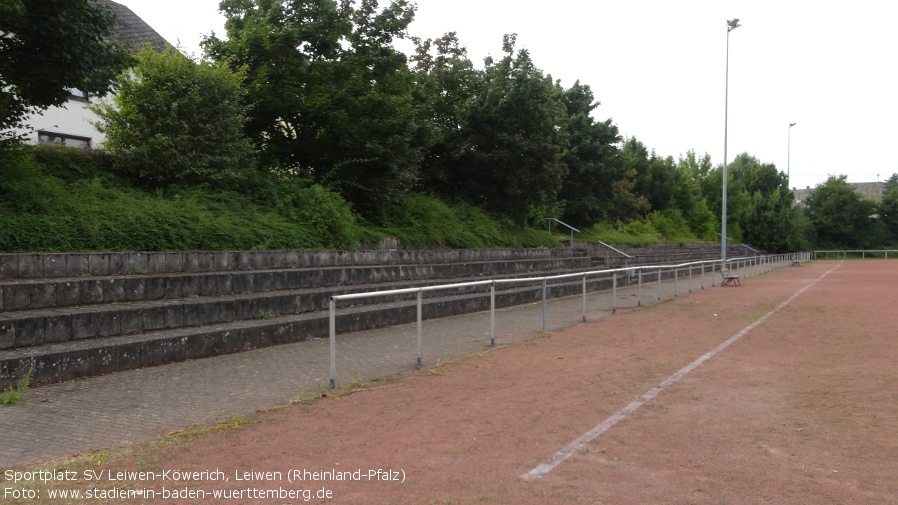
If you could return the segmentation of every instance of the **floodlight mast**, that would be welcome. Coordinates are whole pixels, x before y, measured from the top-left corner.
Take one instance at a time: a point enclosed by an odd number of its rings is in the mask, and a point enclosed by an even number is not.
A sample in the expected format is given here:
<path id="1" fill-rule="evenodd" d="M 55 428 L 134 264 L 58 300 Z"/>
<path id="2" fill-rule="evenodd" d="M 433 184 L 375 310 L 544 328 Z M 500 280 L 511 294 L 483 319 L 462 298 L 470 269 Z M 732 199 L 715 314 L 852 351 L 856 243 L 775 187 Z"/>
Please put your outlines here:
<path id="1" fill-rule="evenodd" d="M 787 188 L 791 187 L 790 176 L 790 164 L 791 142 L 791 128 L 798 123 L 790 123 L 788 129 L 787 152 Z"/>
<path id="2" fill-rule="evenodd" d="M 738 18 L 727 21 L 727 38 L 726 61 L 725 100 L 725 128 L 723 176 L 722 190 L 721 235 L 721 269 L 726 269 L 727 243 L 727 186 L 728 182 L 727 159 L 727 138 L 728 116 L 728 76 L 729 32 L 741 26 Z"/>

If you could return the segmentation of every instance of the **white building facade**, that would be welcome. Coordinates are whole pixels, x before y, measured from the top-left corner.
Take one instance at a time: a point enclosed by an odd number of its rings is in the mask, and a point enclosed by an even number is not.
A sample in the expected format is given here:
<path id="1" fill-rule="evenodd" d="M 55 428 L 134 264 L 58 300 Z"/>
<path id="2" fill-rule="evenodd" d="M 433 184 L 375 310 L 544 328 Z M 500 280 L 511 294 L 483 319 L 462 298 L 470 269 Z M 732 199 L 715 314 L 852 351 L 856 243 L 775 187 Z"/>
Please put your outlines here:
<path id="1" fill-rule="evenodd" d="M 27 121 L 29 129 L 17 129 L 15 134 L 30 143 L 54 143 L 86 148 L 100 147 L 106 138 L 92 123 L 97 121 L 97 117 L 88 107 L 99 100 L 109 100 L 109 95 L 102 98 L 94 97 L 81 90 L 69 88 L 70 97 L 63 107 L 52 107 L 41 113 L 32 115 Z M 139 49 L 148 44 L 157 50 L 164 50 L 168 44 L 163 37 L 127 7 L 110 0 L 96 0 L 96 2 L 114 13 L 116 17 L 111 36 L 133 50 Z"/>

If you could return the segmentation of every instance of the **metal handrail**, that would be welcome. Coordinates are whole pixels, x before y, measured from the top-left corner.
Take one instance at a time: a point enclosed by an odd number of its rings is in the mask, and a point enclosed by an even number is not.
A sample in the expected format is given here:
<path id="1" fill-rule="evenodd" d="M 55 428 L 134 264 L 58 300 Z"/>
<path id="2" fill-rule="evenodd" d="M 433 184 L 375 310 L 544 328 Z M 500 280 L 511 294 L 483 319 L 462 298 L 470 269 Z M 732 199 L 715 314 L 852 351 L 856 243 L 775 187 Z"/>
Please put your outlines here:
<path id="1" fill-rule="evenodd" d="M 898 250 L 892 249 L 862 249 L 850 250 L 840 249 L 834 250 L 817 250 L 813 251 L 814 259 L 817 259 L 817 254 L 826 254 L 826 258 L 829 258 L 829 253 L 834 253 L 838 255 L 836 256 L 846 258 L 848 253 L 855 254 L 860 253 L 864 259 L 867 253 L 875 254 L 876 253 L 883 253 L 885 258 L 888 259 L 890 252 L 894 253 L 898 253 Z M 898 254 L 893 254 L 893 257 L 898 257 Z"/>
<path id="2" fill-rule="evenodd" d="M 571 230 L 571 235 L 570 246 L 572 250 L 574 246 L 574 238 L 573 236 L 574 232 L 580 233 L 580 230 L 577 229 L 555 218 L 546 218 L 548 222 L 549 232 L 551 234 L 551 222 L 554 221 L 564 226 L 565 226 Z"/>
<path id="3" fill-rule="evenodd" d="M 735 240 L 727 236 L 727 239 L 730 243 L 732 245 L 738 245 L 743 247 L 756 253 L 757 254 L 763 254 L 762 252 L 755 249 L 751 247 L 744 243 L 734 244 Z M 719 237 L 721 237 L 721 233 L 714 233 Z"/>
<path id="4" fill-rule="evenodd" d="M 422 364 L 422 295 L 425 291 L 490 285 L 490 307 L 491 312 L 490 335 L 490 346 L 495 345 L 495 294 L 496 284 L 528 283 L 542 282 L 543 325 L 544 331 L 546 326 L 546 296 L 547 281 L 563 279 L 583 278 L 583 320 L 586 321 L 586 285 L 587 277 L 603 274 L 611 274 L 612 282 L 612 298 L 616 300 L 617 279 L 620 269 L 599 270 L 549 276 L 506 279 L 496 279 L 450 284 L 336 295 L 329 296 L 329 307 L 330 387 L 335 388 L 336 352 L 336 301 L 401 294 L 417 293 L 417 327 L 418 365 Z M 676 294 L 676 283 L 680 269 L 689 268 L 690 287 L 693 268 L 701 265 L 701 274 L 704 279 L 706 265 L 710 265 L 713 273 L 719 260 L 715 259 L 689 262 L 671 265 L 657 265 L 629 267 L 625 270 L 628 280 L 638 274 L 639 288 L 641 293 L 643 271 L 657 273 L 658 283 L 658 296 L 660 301 L 662 271 L 671 269 L 674 273 L 674 285 Z M 743 265 L 781 262 L 787 258 L 799 257 L 794 254 L 728 258 L 727 264 Z M 810 261 L 810 253 L 798 253 L 803 261 Z"/>
<path id="5" fill-rule="evenodd" d="M 612 246 L 601 241 L 596 240 L 596 242 L 626 257 L 627 258 L 632 259 L 635 257 L 617 249 Z"/>

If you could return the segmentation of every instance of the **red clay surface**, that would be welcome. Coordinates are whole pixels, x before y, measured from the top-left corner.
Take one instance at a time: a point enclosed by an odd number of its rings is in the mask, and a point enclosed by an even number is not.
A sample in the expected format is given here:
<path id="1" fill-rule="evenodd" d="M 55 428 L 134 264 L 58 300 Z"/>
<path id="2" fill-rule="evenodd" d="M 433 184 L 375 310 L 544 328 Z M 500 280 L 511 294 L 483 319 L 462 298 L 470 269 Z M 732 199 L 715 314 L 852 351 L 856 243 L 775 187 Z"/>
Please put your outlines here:
<path id="1" fill-rule="evenodd" d="M 160 482 L 129 483 L 125 488 L 230 489 L 312 489 L 311 503 L 360 504 L 588 503 L 595 504 L 857 504 L 898 503 L 898 313 L 895 309 L 898 263 L 871 260 L 815 262 L 744 280 L 741 287 L 715 288 L 577 327 L 433 369 L 370 385 L 382 388 L 259 414 L 260 423 L 103 464 L 99 470 L 222 470 L 229 482 L 180 483 Z M 541 478 L 528 480 L 520 477 L 693 361 L 720 345 L 809 285 L 790 303 L 577 451 Z M 396 470 L 404 472 L 405 481 L 287 481 L 289 470 L 314 471 Z M 255 499 L 245 494 L 241 499 L 133 500 L 142 503 L 307 503 L 303 498 Z M 236 481 L 235 471 L 280 471 L 273 481 Z M 317 500 L 314 493 L 325 488 L 333 494 L 331 500 Z"/>

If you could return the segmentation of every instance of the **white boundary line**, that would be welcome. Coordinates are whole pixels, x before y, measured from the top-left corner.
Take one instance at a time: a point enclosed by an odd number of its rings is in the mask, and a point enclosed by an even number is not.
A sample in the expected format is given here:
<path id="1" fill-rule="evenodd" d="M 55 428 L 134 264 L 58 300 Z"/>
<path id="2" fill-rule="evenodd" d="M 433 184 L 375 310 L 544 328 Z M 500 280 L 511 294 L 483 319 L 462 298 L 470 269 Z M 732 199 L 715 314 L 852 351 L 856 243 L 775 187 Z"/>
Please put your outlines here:
<path id="1" fill-rule="evenodd" d="M 703 355 L 611 416 L 563 448 L 550 458 L 519 478 L 524 479 L 540 479 L 574 454 L 585 445 L 593 440 L 616 424 L 621 420 L 655 397 L 665 389 L 730 345 L 759 325 L 791 302 L 797 297 L 844 263 L 841 262 L 812 282 L 799 290 L 786 300 L 751 324 L 734 335 L 711 351 Z"/>

